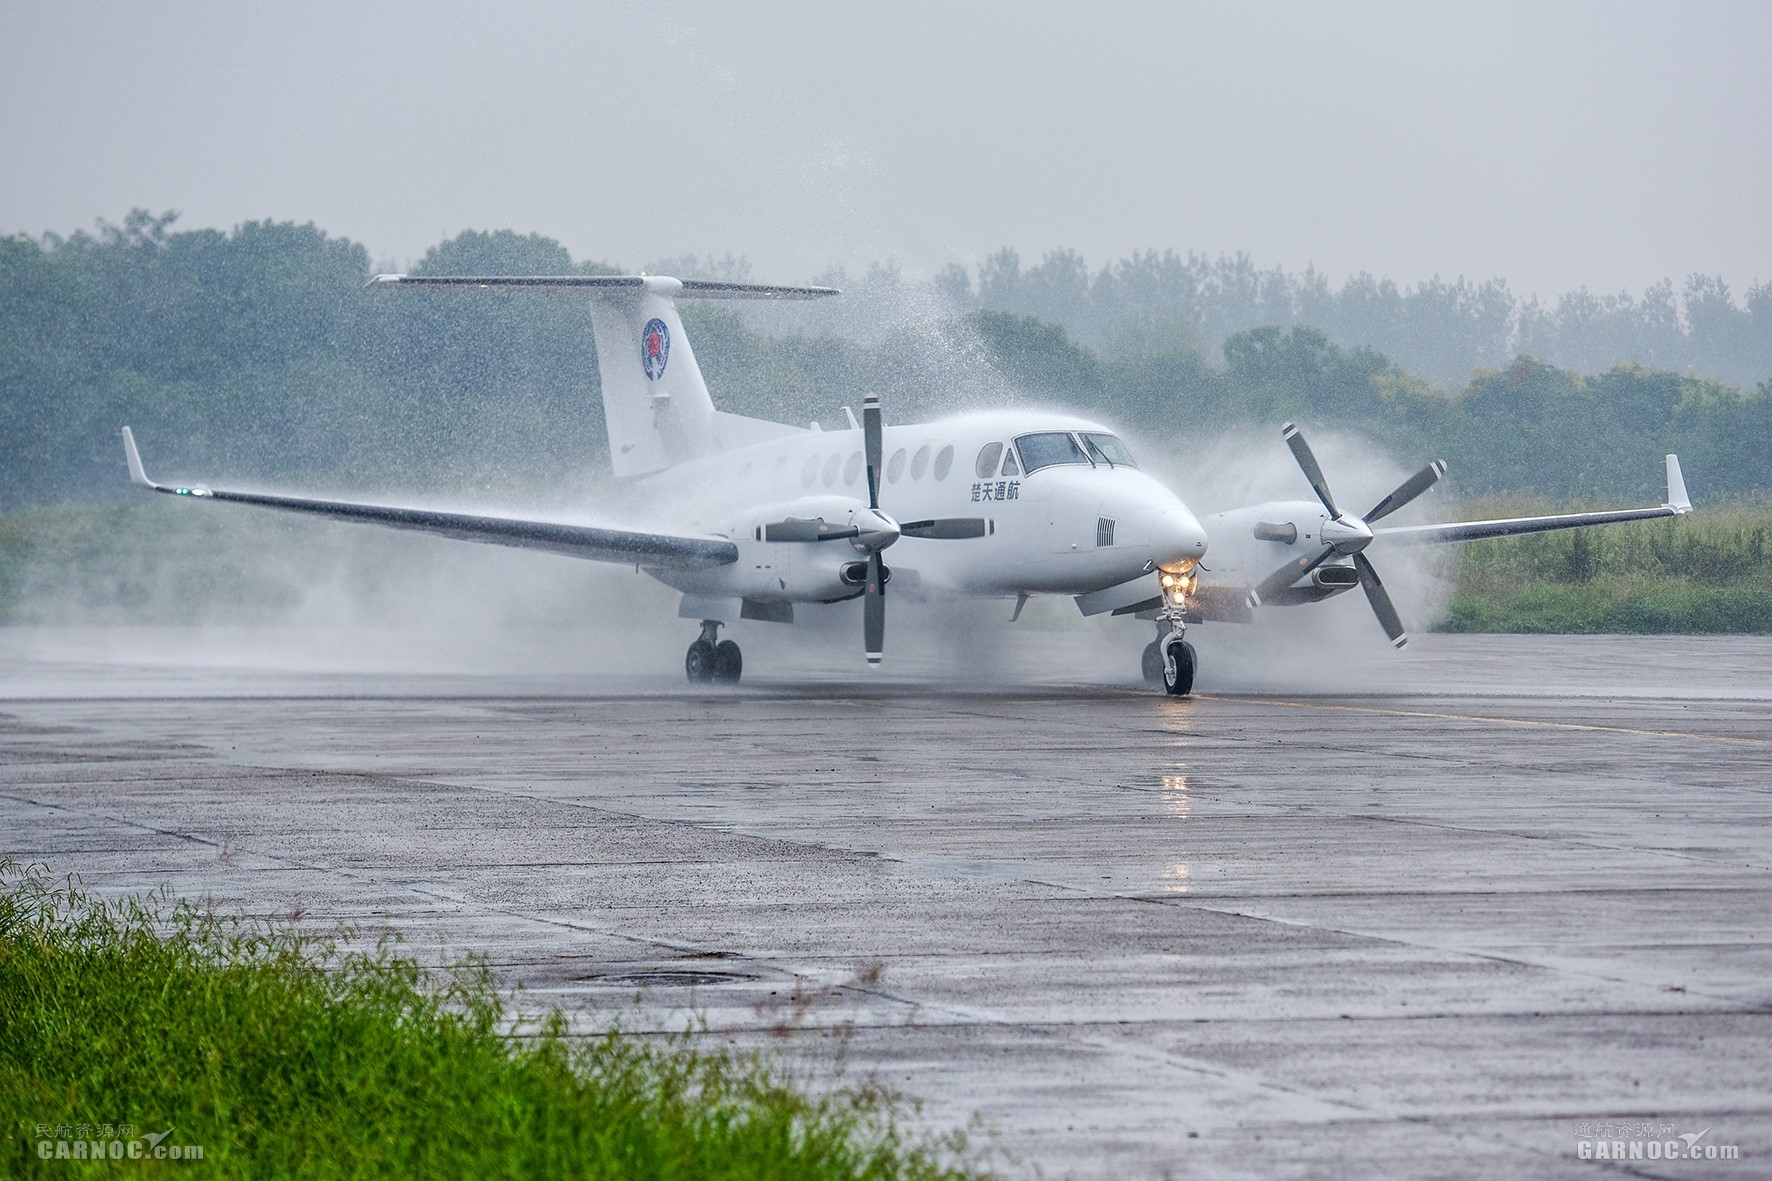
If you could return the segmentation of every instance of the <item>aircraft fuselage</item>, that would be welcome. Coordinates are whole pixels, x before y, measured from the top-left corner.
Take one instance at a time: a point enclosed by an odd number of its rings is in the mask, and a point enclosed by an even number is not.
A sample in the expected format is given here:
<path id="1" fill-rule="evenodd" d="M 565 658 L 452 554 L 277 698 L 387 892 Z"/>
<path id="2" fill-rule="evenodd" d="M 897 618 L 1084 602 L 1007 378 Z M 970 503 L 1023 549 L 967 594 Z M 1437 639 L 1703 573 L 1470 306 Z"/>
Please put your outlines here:
<path id="1" fill-rule="evenodd" d="M 885 427 L 880 509 L 900 523 L 935 518 L 980 518 L 983 535 L 961 540 L 900 537 L 886 553 L 895 593 L 947 595 L 1087 594 L 1153 573 L 1153 552 L 1196 560 L 1206 549 L 1206 532 L 1178 496 L 1139 468 L 1079 449 L 1074 460 L 1048 463 L 1031 472 L 1016 440 L 1063 433 L 1074 437 L 1111 435 L 1107 427 L 1074 416 L 1008 411 L 972 414 L 925 424 Z M 861 430 L 805 431 L 643 477 L 635 489 L 695 529 L 731 539 L 739 548 L 738 562 L 714 569 L 657 571 L 655 576 L 686 592 L 767 601 L 826 601 L 852 597 L 858 588 L 842 576 L 863 548 L 848 542 L 784 543 L 762 539 L 765 525 L 791 517 L 845 523 L 868 502 Z"/>

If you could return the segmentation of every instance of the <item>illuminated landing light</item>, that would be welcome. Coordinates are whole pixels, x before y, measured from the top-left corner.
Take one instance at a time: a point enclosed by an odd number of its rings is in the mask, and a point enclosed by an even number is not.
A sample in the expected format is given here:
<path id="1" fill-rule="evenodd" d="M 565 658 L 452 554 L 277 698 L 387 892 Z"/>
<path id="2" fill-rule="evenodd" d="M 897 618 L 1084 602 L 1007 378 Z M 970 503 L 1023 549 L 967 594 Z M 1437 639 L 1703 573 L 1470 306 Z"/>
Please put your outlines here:
<path id="1" fill-rule="evenodd" d="M 1167 598 L 1176 606 L 1183 606 L 1187 596 L 1193 593 L 1198 579 L 1197 574 L 1192 572 L 1194 562 L 1188 561 L 1184 571 L 1171 573 L 1166 571 L 1160 577 L 1160 583 Z"/>

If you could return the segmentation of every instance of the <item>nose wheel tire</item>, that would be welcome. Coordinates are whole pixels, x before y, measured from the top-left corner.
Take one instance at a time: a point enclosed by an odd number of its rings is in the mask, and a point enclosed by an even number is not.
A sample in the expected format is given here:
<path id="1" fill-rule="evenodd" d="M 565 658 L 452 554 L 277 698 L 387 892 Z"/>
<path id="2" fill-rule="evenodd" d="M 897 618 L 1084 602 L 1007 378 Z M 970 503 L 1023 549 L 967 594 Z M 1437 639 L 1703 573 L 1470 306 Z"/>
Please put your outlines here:
<path id="1" fill-rule="evenodd" d="M 1162 670 L 1162 679 L 1165 691 L 1169 696 L 1182 697 L 1190 695 L 1194 679 L 1196 664 L 1195 652 L 1192 645 L 1184 641 L 1176 640 L 1167 645 L 1167 655 L 1169 659 L 1164 662 Z"/>
<path id="2" fill-rule="evenodd" d="M 1142 675 L 1147 684 L 1155 685 L 1163 681 L 1164 675 L 1163 657 L 1157 641 L 1152 641 L 1143 650 L 1141 660 Z"/>

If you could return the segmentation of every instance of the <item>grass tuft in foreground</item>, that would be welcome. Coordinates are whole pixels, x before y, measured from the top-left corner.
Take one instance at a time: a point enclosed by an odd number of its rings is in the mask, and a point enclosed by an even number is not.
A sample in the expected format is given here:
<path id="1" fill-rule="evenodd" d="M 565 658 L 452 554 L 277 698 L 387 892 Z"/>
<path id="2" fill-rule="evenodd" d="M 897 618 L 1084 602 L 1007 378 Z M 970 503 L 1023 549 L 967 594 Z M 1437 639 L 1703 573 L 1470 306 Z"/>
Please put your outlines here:
<path id="1" fill-rule="evenodd" d="M 686 1035 L 656 1043 L 617 1033 L 574 1039 L 558 1011 L 521 1029 L 485 964 L 468 961 L 439 974 L 389 950 L 348 954 L 282 924 L 216 917 L 186 903 L 98 900 L 8 860 L 0 864 L 0 1111 L 8 1118 L 0 1173 L 53 1169 L 62 1176 L 129 1168 L 153 1173 L 256 1177 L 959 1178 L 976 1175 L 952 1163 L 965 1148 L 958 1136 L 937 1143 L 905 1132 L 906 1103 L 876 1086 L 811 1094 L 756 1057 L 694 1047 Z M 39 1125 L 125 1124 L 135 1124 L 134 1140 L 174 1127 L 162 1146 L 202 1146 L 202 1160 L 40 1161 Z"/>

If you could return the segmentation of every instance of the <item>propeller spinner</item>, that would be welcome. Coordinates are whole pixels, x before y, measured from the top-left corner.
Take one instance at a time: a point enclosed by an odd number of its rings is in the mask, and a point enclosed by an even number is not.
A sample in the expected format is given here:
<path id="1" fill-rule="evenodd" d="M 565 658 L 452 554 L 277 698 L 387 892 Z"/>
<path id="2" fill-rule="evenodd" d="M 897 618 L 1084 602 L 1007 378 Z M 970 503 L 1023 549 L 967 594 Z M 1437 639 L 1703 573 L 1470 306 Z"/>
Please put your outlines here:
<path id="1" fill-rule="evenodd" d="M 1403 482 L 1362 517 L 1340 512 L 1324 475 L 1300 428 L 1288 422 L 1283 429 L 1287 444 L 1330 518 L 1319 531 L 1323 546 L 1315 555 L 1307 554 L 1285 564 L 1252 588 L 1247 599 L 1252 608 L 1289 587 L 1333 556 L 1350 555 L 1361 586 L 1373 610 L 1394 646 L 1401 648 L 1407 641 L 1407 633 L 1392 601 L 1371 561 L 1362 552 L 1374 538 L 1369 524 L 1397 511 L 1436 483 L 1447 470 L 1444 461 L 1435 460 Z"/>

